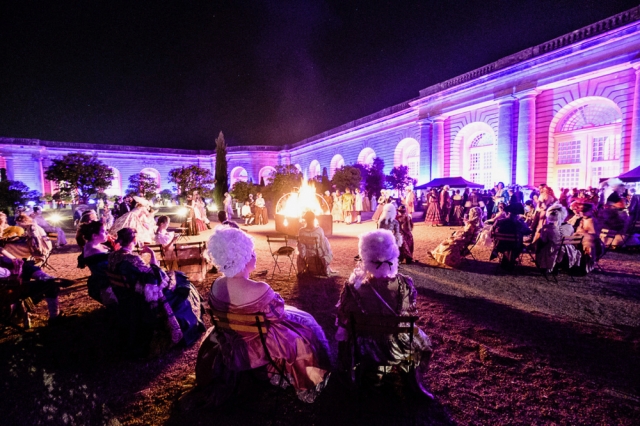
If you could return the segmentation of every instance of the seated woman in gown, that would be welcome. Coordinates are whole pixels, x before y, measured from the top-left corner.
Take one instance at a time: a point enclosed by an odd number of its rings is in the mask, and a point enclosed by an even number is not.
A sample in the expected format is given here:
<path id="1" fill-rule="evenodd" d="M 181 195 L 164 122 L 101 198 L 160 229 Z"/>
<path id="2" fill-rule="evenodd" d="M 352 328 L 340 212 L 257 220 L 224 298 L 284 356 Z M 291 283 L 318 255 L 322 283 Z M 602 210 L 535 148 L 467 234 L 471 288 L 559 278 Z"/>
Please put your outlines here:
<path id="1" fill-rule="evenodd" d="M 351 365 L 349 325 L 350 313 L 390 316 L 414 316 L 418 314 L 416 303 L 417 293 L 411 277 L 398 273 L 398 262 L 399 250 L 392 232 L 381 229 L 360 235 L 359 254 L 362 260 L 362 266 L 355 269 L 344 287 L 338 305 L 337 330 L 336 337 L 340 346 L 339 358 L 344 368 Z M 410 372 L 408 366 L 401 364 L 405 354 L 409 348 L 409 337 L 406 333 L 395 336 L 358 336 L 358 344 L 364 357 L 370 360 L 370 364 L 395 366 L 405 373 Z M 423 330 L 413 337 L 413 350 L 416 367 L 413 377 L 407 377 L 410 383 L 419 385 L 422 392 L 430 396 L 420 385 L 422 375 L 427 369 L 432 352 L 430 340 Z"/>
<path id="2" fill-rule="evenodd" d="M 536 243 L 536 260 L 537 266 L 547 273 L 553 272 L 555 267 L 566 259 L 569 269 L 580 264 L 581 253 L 572 245 L 561 245 L 563 237 L 569 237 L 574 234 L 573 226 L 565 222 L 567 215 L 567 210 L 561 205 L 557 203 L 550 206 L 546 212 L 546 222 L 542 227 L 540 231 L 540 236 Z"/>
<path id="3" fill-rule="evenodd" d="M 83 251 L 78 257 L 78 268 L 82 269 L 88 267 L 91 273 L 87 281 L 87 287 L 89 296 L 105 306 L 109 307 L 113 307 L 117 306 L 118 300 L 114 293 L 106 273 L 108 266 L 108 255 L 112 250 L 105 244 L 108 240 L 108 234 L 104 224 L 100 221 L 93 221 L 81 225 L 79 231 L 84 242 Z"/>
<path id="4" fill-rule="evenodd" d="M 457 231 L 451 236 L 440 243 L 431 253 L 434 259 L 439 263 L 454 267 L 459 264 L 465 253 L 468 254 L 468 247 L 476 242 L 478 236 L 484 225 L 482 221 L 483 213 L 481 207 L 473 207 L 469 209 L 468 217 L 465 221 L 465 225 L 462 231 Z"/>
<path id="5" fill-rule="evenodd" d="M 172 336 L 159 336 L 154 343 L 161 347 L 165 347 L 180 343 L 187 346 L 196 342 L 205 330 L 202 319 L 201 298 L 197 290 L 181 272 L 175 270 L 168 274 L 160 268 L 154 252 L 146 246 L 140 250 L 140 254 L 147 254 L 151 257 L 148 265 L 134 250 L 138 242 L 136 230 L 129 228 L 122 228 L 117 234 L 116 242 L 121 248 L 108 255 L 108 270 L 123 276 L 130 285 L 135 286 L 135 291 L 140 297 L 132 299 L 136 306 L 134 311 L 138 316 L 132 326 L 139 330 L 142 351 L 148 350 L 157 329 L 161 317 L 167 324 Z M 114 288 L 115 293 L 122 304 L 121 288 Z M 123 312 L 131 312 L 126 307 Z"/>
<path id="6" fill-rule="evenodd" d="M 24 231 L 23 233 L 15 232 L 18 237 L 14 237 L 8 240 L 4 247 L 5 250 L 13 256 L 19 259 L 33 259 L 37 263 L 44 261 L 47 257 L 52 249 L 52 244 L 44 230 L 33 221 L 33 219 L 24 213 L 20 213 L 16 219 L 16 226 Z"/>
<path id="7" fill-rule="evenodd" d="M 297 392 L 298 398 L 305 402 L 313 402 L 325 385 L 329 376 L 328 344 L 322 329 L 310 314 L 285 304 L 282 298 L 267 283 L 254 281 L 248 277 L 256 266 L 256 256 L 252 239 L 243 231 L 228 227 L 217 227 L 208 242 L 208 250 L 216 266 L 223 274 L 213 283 L 209 296 L 209 306 L 216 310 L 230 313 L 245 314 L 264 313 L 269 323 L 266 341 L 271 357 L 282 368 Z M 217 333 L 213 329 L 204 340 L 198 356 L 196 371 L 197 384 L 202 386 L 223 381 L 236 373 L 266 366 L 267 372 L 276 373 L 270 364 L 257 333 Z M 270 382 L 277 384 L 280 377 L 273 376 Z"/>
<path id="8" fill-rule="evenodd" d="M 164 257 L 167 264 L 176 259 L 175 254 L 174 245 L 180 236 L 180 235 L 172 231 L 167 230 L 171 223 L 168 216 L 163 215 L 157 218 L 157 231 L 155 234 L 155 243 L 162 245 L 164 253 Z"/>
<path id="9" fill-rule="evenodd" d="M 604 244 L 600 238 L 601 228 L 599 221 L 594 215 L 595 211 L 593 203 L 589 200 L 585 198 L 577 198 L 571 202 L 571 209 L 575 215 L 567 222 L 574 227 L 575 234 L 583 235 L 582 245 L 583 253 L 580 264 L 581 268 L 583 274 L 589 273 L 594 269 L 597 262 L 604 253 Z"/>
<path id="10" fill-rule="evenodd" d="M 157 210 L 150 210 L 149 202 L 143 198 L 135 196 L 134 199 L 137 203 L 134 209 L 115 220 L 114 224 L 108 232 L 114 237 L 120 229 L 131 228 L 137 231 L 137 241 L 142 245 L 145 243 L 153 243 L 155 234 L 155 225 L 154 216 Z"/>
<path id="11" fill-rule="evenodd" d="M 317 240 L 318 253 L 316 247 L 303 244 L 299 241 L 298 246 L 297 269 L 299 274 L 304 273 L 307 268 L 308 263 L 307 261 L 309 256 L 318 256 L 322 264 L 323 271 L 326 271 L 328 276 L 332 272 L 330 266 L 333 256 L 330 244 L 324 233 L 323 229 L 315 224 L 315 214 L 311 211 L 307 211 L 304 216 L 305 226 L 299 230 L 298 237 L 302 237 L 313 238 Z"/>

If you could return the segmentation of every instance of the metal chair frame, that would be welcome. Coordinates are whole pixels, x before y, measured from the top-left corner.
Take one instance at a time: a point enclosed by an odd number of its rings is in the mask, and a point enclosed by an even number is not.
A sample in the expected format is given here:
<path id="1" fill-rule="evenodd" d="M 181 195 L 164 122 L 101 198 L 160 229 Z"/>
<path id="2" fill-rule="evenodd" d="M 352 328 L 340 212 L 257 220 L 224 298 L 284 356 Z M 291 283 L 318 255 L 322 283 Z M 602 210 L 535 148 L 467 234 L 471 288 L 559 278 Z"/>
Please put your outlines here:
<path id="1" fill-rule="evenodd" d="M 200 270 L 199 272 L 201 275 L 204 269 L 203 262 L 203 253 L 206 248 L 206 242 L 192 242 L 190 243 L 176 243 L 174 246 L 176 258 L 177 269 L 181 270 L 182 267 L 194 265 L 200 265 Z M 180 252 L 191 248 L 197 248 L 199 256 L 196 258 L 181 258 Z"/>
<path id="2" fill-rule="evenodd" d="M 270 253 L 274 261 L 274 267 L 272 273 L 272 279 L 275 274 L 276 267 L 282 274 L 282 270 L 279 264 L 278 259 L 282 256 L 287 257 L 290 263 L 290 267 L 288 275 L 290 277 L 292 270 L 297 272 L 294 262 L 295 252 L 295 248 L 289 246 L 289 238 L 287 235 L 277 236 L 271 236 L 267 235 L 267 240 L 269 248 Z M 285 244 L 281 246 L 274 250 L 271 244 Z"/>
<path id="3" fill-rule="evenodd" d="M 146 243 L 145 241 L 144 246 L 149 248 L 157 255 L 159 255 L 160 259 L 160 263 L 162 267 L 169 270 L 171 269 L 167 263 L 165 257 L 164 247 L 160 244 L 156 244 Z M 141 247 L 137 247 L 137 251 L 140 256 L 141 253 Z"/>
<path id="4" fill-rule="evenodd" d="M 493 240 L 497 243 L 501 241 L 507 242 L 511 242 L 516 244 L 521 243 L 522 237 L 515 233 L 504 233 L 494 232 L 492 235 Z M 526 250 L 523 250 L 514 261 L 514 267 L 513 272 L 516 276 L 517 266 L 521 265 L 521 261 L 522 255 Z M 498 252 L 498 269 L 503 260 L 504 256 L 503 252 Z M 528 250 L 526 251 L 535 263 L 535 259 L 532 254 Z"/>

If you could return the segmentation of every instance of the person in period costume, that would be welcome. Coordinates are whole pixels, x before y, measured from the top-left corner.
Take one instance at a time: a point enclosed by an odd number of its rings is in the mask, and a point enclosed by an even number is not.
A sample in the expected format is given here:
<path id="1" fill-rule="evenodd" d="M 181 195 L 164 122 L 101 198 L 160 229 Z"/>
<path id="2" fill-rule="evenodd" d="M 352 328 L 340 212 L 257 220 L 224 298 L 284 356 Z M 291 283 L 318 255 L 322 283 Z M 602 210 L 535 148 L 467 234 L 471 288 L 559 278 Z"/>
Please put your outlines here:
<path id="1" fill-rule="evenodd" d="M 406 211 L 409 216 L 412 216 L 415 211 L 415 206 L 416 200 L 415 193 L 412 188 L 408 188 L 406 193 L 405 200 Z"/>
<path id="2" fill-rule="evenodd" d="M 265 199 L 263 197 L 261 193 L 257 193 L 255 203 L 255 210 L 256 224 L 260 225 L 264 225 L 268 224 L 268 216 Z"/>
<path id="3" fill-rule="evenodd" d="M 489 259 L 491 260 L 497 257 L 499 252 L 503 254 L 501 265 L 504 269 L 511 270 L 515 267 L 517 259 L 519 258 L 524 246 L 523 241 L 524 236 L 531 234 L 532 231 L 519 218 L 518 212 L 514 206 L 508 205 L 505 209 L 506 217 L 499 220 L 493 225 L 493 231 L 499 233 L 516 235 L 516 242 L 494 240 L 493 249 Z"/>
<path id="4" fill-rule="evenodd" d="M 254 224 L 255 218 L 255 217 L 251 208 L 250 202 L 248 199 L 244 204 L 241 211 L 241 215 L 244 220 L 244 224 L 249 226 Z"/>
<path id="5" fill-rule="evenodd" d="M 121 247 L 108 255 L 108 270 L 112 273 L 121 274 L 130 285 L 135 286 L 135 292 L 140 296 L 132 298 L 126 293 L 133 290 L 113 288 L 120 305 L 119 312 L 126 315 L 125 321 L 130 321 L 137 333 L 140 355 L 147 355 L 153 348 L 167 348 L 178 344 L 189 346 L 196 342 L 206 330 L 202 318 L 202 300 L 197 290 L 180 271 L 173 271 L 169 274 L 161 269 L 153 251 L 147 246 L 142 247 L 140 254 L 148 255 L 150 260 L 149 265 L 134 250 L 138 243 L 136 230 L 132 228 L 123 228 L 118 231 L 116 243 Z M 122 306 L 123 303 L 136 305 L 132 309 L 128 306 Z M 158 332 L 167 329 L 168 333 Z M 131 311 L 136 313 L 131 317 Z"/>
<path id="6" fill-rule="evenodd" d="M 130 212 L 134 207 L 135 206 L 133 198 L 129 195 L 127 195 L 124 199 L 119 205 L 119 210 L 118 217 L 125 215 L 125 214 Z"/>
<path id="7" fill-rule="evenodd" d="M 115 219 L 112 213 L 112 209 L 111 209 L 107 206 L 106 206 L 102 209 L 101 214 L 100 221 L 104 224 L 106 229 L 110 229 L 113 225 Z"/>
<path id="8" fill-rule="evenodd" d="M 377 208 L 377 198 L 374 192 L 370 196 L 370 210 L 368 211 L 372 211 L 375 212 Z"/>
<path id="9" fill-rule="evenodd" d="M 569 237 L 574 234 L 574 227 L 564 221 L 568 215 L 566 210 L 561 204 L 557 203 L 547 208 L 546 221 L 540 232 L 540 236 L 536 244 L 536 260 L 537 266 L 547 273 L 552 273 L 555 267 L 566 260 L 570 269 L 579 265 L 581 254 L 574 245 L 561 245 L 563 237 Z"/>
<path id="10" fill-rule="evenodd" d="M 38 263 L 42 262 L 47 258 L 53 247 L 52 243 L 43 229 L 33 221 L 33 219 L 25 213 L 21 213 L 16 217 L 16 227 L 8 227 L 5 231 L 5 235 L 9 236 L 12 232 L 15 236 L 5 243 L 4 250 L 17 259 L 33 259 Z"/>
<path id="11" fill-rule="evenodd" d="M 333 195 L 333 206 L 331 212 L 333 222 L 341 222 L 345 219 L 343 218 L 342 203 L 342 196 L 339 190 L 336 190 Z"/>
<path id="12" fill-rule="evenodd" d="M 365 190 L 362 192 L 363 196 L 363 211 L 368 212 L 372 211 L 371 210 L 371 202 L 369 194 L 367 190 Z"/>
<path id="13" fill-rule="evenodd" d="M 446 184 L 440 192 L 439 205 L 441 213 L 441 217 L 444 224 L 448 225 L 451 218 L 451 197 L 449 193 L 450 187 Z"/>
<path id="14" fill-rule="evenodd" d="M 495 189 L 495 193 L 492 198 L 493 198 L 493 207 L 491 213 L 493 217 L 498 211 L 498 206 L 500 202 L 505 203 L 505 205 L 509 205 L 509 196 L 508 191 L 505 187 L 504 182 L 498 182 Z"/>
<path id="15" fill-rule="evenodd" d="M 400 257 L 399 261 L 401 262 L 405 261 L 407 264 L 411 264 L 413 261 L 414 241 L 412 233 L 413 227 L 413 223 L 411 215 L 408 214 L 408 210 L 405 205 L 398 206 L 396 219 L 399 224 L 399 227 L 402 238 L 402 244 L 399 246 L 400 250 Z"/>
<path id="16" fill-rule="evenodd" d="M 465 225 L 462 231 L 456 231 L 454 234 L 443 241 L 430 253 L 438 263 L 454 267 L 458 265 L 470 246 L 474 244 L 484 226 L 482 219 L 483 215 L 482 209 L 478 207 L 472 207 L 469 211 L 467 220 L 465 220 Z"/>
<path id="17" fill-rule="evenodd" d="M 318 252 L 315 251 L 315 247 L 308 247 L 299 243 L 298 248 L 297 267 L 298 273 L 303 273 L 307 264 L 306 260 L 308 256 L 317 256 L 320 258 L 323 267 L 326 271 L 327 275 L 329 275 L 333 272 L 329 266 L 333 259 L 333 255 L 330 244 L 321 227 L 315 224 L 315 214 L 311 211 L 307 211 L 304 215 L 305 226 L 300 229 L 298 233 L 298 237 L 309 237 L 317 239 L 318 245 Z"/>
<path id="18" fill-rule="evenodd" d="M 376 206 L 374 214 L 372 218 L 373 221 L 376 222 L 379 220 L 381 213 L 382 215 L 382 210 L 384 206 L 387 202 L 389 198 L 389 191 L 383 189 L 380 191 L 381 195 L 377 200 Z"/>
<path id="19" fill-rule="evenodd" d="M 91 273 L 87 281 L 87 288 L 89 296 L 103 305 L 111 309 L 117 307 L 118 300 L 112 288 L 108 277 L 106 273 L 108 269 L 108 255 L 112 252 L 112 248 L 108 247 L 109 237 L 106 227 L 101 221 L 93 221 L 82 225 L 79 230 L 85 242 L 82 252 L 78 257 L 78 268 L 83 269 L 87 266 Z"/>
<path id="20" fill-rule="evenodd" d="M 154 215 L 157 210 L 150 210 L 148 201 L 141 197 L 135 197 L 137 202 L 136 207 L 132 210 L 118 218 L 114 223 L 109 232 L 111 236 L 115 237 L 120 229 L 131 228 L 135 229 L 137 233 L 137 241 L 141 244 L 154 242 L 155 230 L 155 226 Z"/>
<path id="21" fill-rule="evenodd" d="M 359 188 L 355 188 L 355 205 L 354 207 L 357 214 L 356 223 L 361 223 L 362 220 L 361 215 L 363 210 L 364 212 L 364 200 L 365 196 Z"/>
<path id="22" fill-rule="evenodd" d="M 67 287 L 75 282 L 71 280 L 56 278 L 45 273 L 40 267 L 36 266 L 34 261 L 17 258 L 7 251 L 0 248 L 0 287 L 12 283 L 22 283 L 19 292 L 13 292 L 6 296 L 4 302 L 8 304 L 8 314 L 10 322 L 16 314 L 24 319 L 23 327 L 31 328 L 29 313 L 23 301 L 29 298 L 34 305 L 45 299 L 48 312 L 48 325 L 54 325 L 62 319 L 63 315 L 60 311 L 58 296 L 61 287 Z"/>
<path id="23" fill-rule="evenodd" d="M 384 205 L 382 213 L 379 219 L 377 224 L 379 229 L 385 229 L 390 231 L 394 236 L 396 243 L 398 247 L 402 246 L 403 242 L 403 238 L 400 229 L 400 225 L 396 218 L 397 214 L 397 210 L 394 203 L 388 203 Z"/>
<path id="24" fill-rule="evenodd" d="M 157 230 L 154 239 L 154 243 L 162 245 L 164 254 L 165 261 L 169 262 L 175 259 L 175 247 L 174 245 L 180 236 L 180 235 L 172 231 L 168 231 L 171 222 L 168 216 L 163 215 L 158 217 L 157 222 Z"/>
<path id="25" fill-rule="evenodd" d="M 353 193 L 352 193 L 350 188 L 346 188 L 344 193 L 342 197 L 342 208 L 344 220 L 345 224 L 349 224 L 353 223 L 353 216 L 355 204 L 355 198 Z"/>
<path id="26" fill-rule="evenodd" d="M 389 316 L 418 316 L 416 301 L 417 293 L 411 277 L 398 273 L 399 250 L 393 234 L 389 230 L 379 229 L 360 235 L 359 254 L 362 260 L 361 266 L 356 267 L 342 291 L 338 305 L 338 310 L 336 339 L 339 343 L 339 360 L 343 368 L 351 367 L 352 349 L 350 330 L 350 319 L 352 313 Z M 432 350 L 430 340 L 423 330 L 418 329 L 412 340 L 414 360 L 417 365 L 416 371 L 412 371 L 402 362 L 410 341 L 409 337 L 405 334 L 381 336 L 375 335 L 359 335 L 356 342 L 364 359 L 362 365 L 391 364 L 427 397 L 433 397 L 422 386 L 422 375 L 427 372 Z"/>
<path id="27" fill-rule="evenodd" d="M 425 224 L 432 226 L 439 226 L 443 224 L 438 195 L 433 187 L 429 192 L 427 196 L 427 207 L 425 217 Z"/>
<path id="28" fill-rule="evenodd" d="M 231 219 L 232 217 L 233 219 L 233 200 L 231 196 L 228 192 L 225 192 L 224 197 L 223 204 L 223 208 L 224 210 L 227 214 L 227 218 Z"/>
<path id="29" fill-rule="evenodd" d="M 264 338 L 272 360 L 282 368 L 292 384 L 300 401 L 312 403 L 323 389 L 329 379 L 330 363 L 328 355 L 328 343 L 321 327 L 310 314 L 285 304 L 283 298 L 265 282 L 255 281 L 249 278 L 256 265 L 256 256 L 253 241 L 247 234 L 238 229 L 217 227 L 208 242 L 207 249 L 215 265 L 223 275 L 215 280 L 209 294 L 209 304 L 213 309 L 234 314 L 245 314 L 264 313 L 269 321 L 269 327 Z M 230 334 L 217 332 L 212 329 L 204 340 L 200 349 L 196 366 L 196 380 L 199 386 L 210 385 L 214 392 L 221 393 L 220 398 L 224 398 L 236 375 L 243 371 L 265 368 L 272 376 L 271 383 L 276 384 L 280 381 L 278 373 L 271 365 L 257 333 Z"/>
<path id="30" fill-rule="evenodd" d="M 193 211 L 193 220 L 198 232 L 208 229 L 209 223 L 210 221 L 207 216 L 207 212 L 205 204 L 202 198 L 198 193 L 194 191 L 190 206 Z"/>
<path id="31" fill-rule="evenodd" d="M 464 199 L 460 193 L 459 188 L 451 198 L 451 213 L 450 218 L 449 225 L 454 226 L 461 226 L 465 223 L 463 222 L 464 216 Z"/>

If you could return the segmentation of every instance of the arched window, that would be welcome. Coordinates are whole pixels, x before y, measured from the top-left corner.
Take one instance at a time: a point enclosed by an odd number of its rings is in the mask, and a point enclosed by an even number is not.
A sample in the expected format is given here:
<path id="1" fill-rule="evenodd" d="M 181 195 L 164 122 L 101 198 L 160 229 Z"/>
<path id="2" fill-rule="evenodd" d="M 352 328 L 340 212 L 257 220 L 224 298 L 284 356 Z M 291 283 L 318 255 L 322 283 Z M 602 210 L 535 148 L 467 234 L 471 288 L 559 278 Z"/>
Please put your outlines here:
<path id="1" fill-rule="evenodd" d="M 491 126 L 484 122 L 473 122 L 464 126 L 457 134 L 452 144 L 452 154 L 455 152 L 456 156 L 452 156 L 450 169 L 454 176 L 461 176 L 469 180 L 491 188 L 499 176 L 494 170 L 496 155 L 496 141 L 495 134 Z M 459 159 L 454 163 L 456 157 Z"/>
<path id="2" fill-rule="evenodd" d="M 309 168 L 309 179 L 313 179 L 317 177 L 322 175 L 322 169 L 319 162 L 317 160 L 313 160 L 310 165 Z"/>
<path id="3" fill-rule="evenodd" d="M 302 168 L 300 164 L 295 164 L 294 167 L 296 167 L 296 168 L 300 173 L 304 173 L 303 172 Z"/>
<path id="4" fill-rule="evenodd" d="M 246 182 L 248 181 L 248 175 L 247 170 L 242 167 L 238 166 L 238 167 L 233 168 L 230 175 L 230 186 L 232 187 L 235 183 L 239 181 Z"/>
<path id="5" fill-rule="evenodd" d="M 332 158 L 330 165 L 329 176 L 330 179 L 332 179 L 336 171 L 337 170 L 343 167 L 344 167 L 345 163 L 344 159 L 341 155 L 337 154 Z"/>
<path id="6" fill-rule="evenodd" d="M 145 168 L 139 173 L 143 173 L 155 178 L 157 185 L 157 192 L 161 192 L 161 180 L 159 172 L 156 169 L 152 168 Z"/>
<path id="7" fill-rule="evenodd" d="M 274 167 L 269 166 L 265 166 L 260 170 L 259 175 L 260 179 L 259 182 L 260 184 L 263 178 L 264 180 L 265 185 L 268 185 L 271 181 L 276 171 Z"/>
<path id="8" fill-rule="evenodd" d="M 419 180 L 420 168 L 420 145 L 414 138 L 404 138 L 396 147 L 394 158 L 394 168 L 403 165 L 408 167 L 408 175 L 417 180 Z"/>
<path id="9" fill-rule="evenodd" d="M 105 193 L 110 196 L 119 195 L 117 196 L 123 195 L 122 192 L 121 174 L 119 170 L 114 167 L 110 167 L 113 173 L 113 178 L 110 187 L 105 190 Z"/>
<path id="10" fill-rule="evenodd" d="M 363 166 L 368 166 L 372 165 L 376 157 L 376 155 L 375 151 L 371 148 L 368 147 L 363 149 L 360 153 L 358 157 L 358 164 L 365 165 Z"/>
<path id="11" fill-rule="evenodd" d="M 551 164 L 548 176 L 548 183 L 555 188 L 581 188 L 599 185 L 600 178 L 614 177 L 620 173 L 621 139 L 622 114 L 618 106 L 612 101 L 606 98 L 596 97 L 586 97 L 575 101 L 562 108 L 553 119 L 550 128 L 550 148 L 554 160 Z"/>

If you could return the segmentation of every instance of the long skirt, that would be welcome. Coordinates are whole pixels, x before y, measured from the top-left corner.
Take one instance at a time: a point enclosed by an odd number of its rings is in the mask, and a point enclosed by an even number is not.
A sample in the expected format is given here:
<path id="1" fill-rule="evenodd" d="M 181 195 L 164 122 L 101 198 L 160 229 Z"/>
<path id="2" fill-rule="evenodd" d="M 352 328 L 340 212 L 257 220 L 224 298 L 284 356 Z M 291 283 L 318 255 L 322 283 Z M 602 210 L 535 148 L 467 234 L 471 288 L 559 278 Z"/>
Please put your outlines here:
<path id="1" fill-rule="evenodd" d="M 438 225 L 442 225 L 443 221 L 441 212 L 437 202 L 430 202 L 427 209 L 425 219 L 425 224 L 433 226 Z"/>
<path id="2" fill-rule="evenodd" d="M 382 213 L 383 207 L 385 205 L 381 204 L 378 204 L 375 211 L 373 216 L 372 219 L 375 222 L 377 222 Z"/>
<path id="3" fill-rule="evenodd" d="M 461 205 L 456 205 L 453 209 L 453 213 L 450 218 L 449 225 L 456 226 L 461 226 L 465 223 L 463 222 L 464 214 L 464 207 Z"/>

